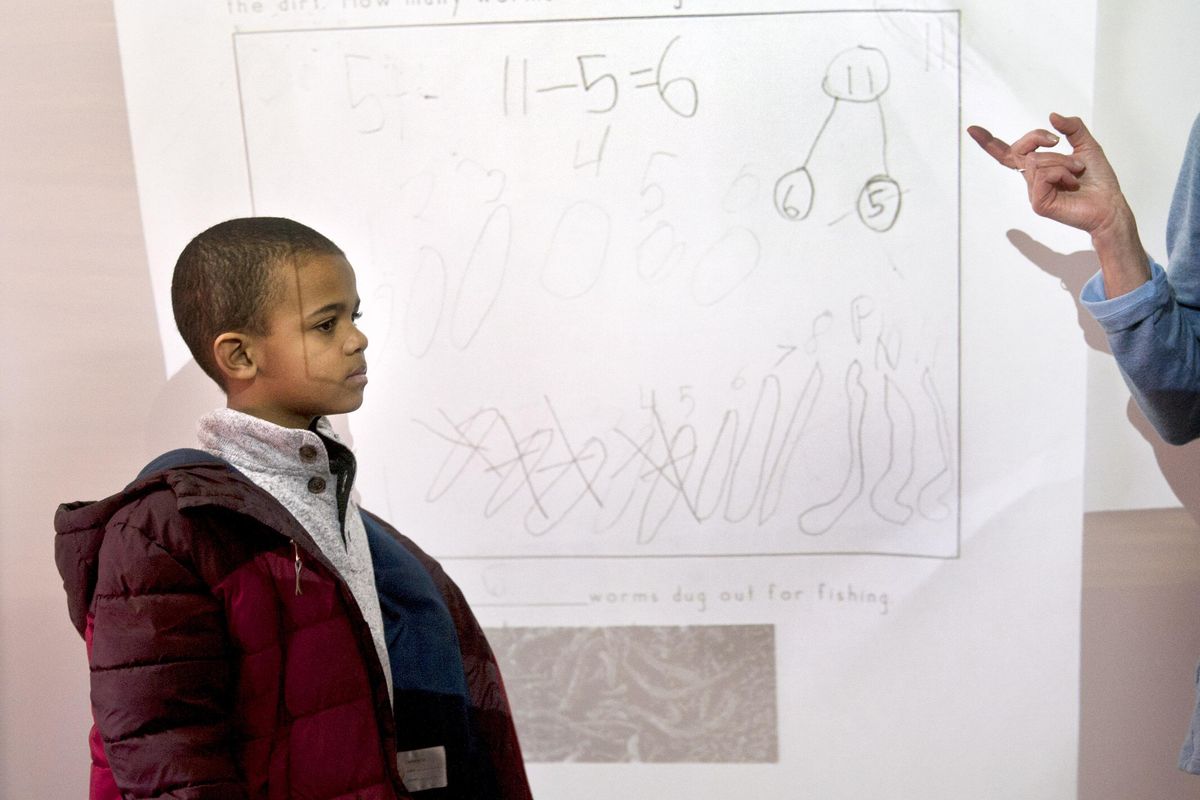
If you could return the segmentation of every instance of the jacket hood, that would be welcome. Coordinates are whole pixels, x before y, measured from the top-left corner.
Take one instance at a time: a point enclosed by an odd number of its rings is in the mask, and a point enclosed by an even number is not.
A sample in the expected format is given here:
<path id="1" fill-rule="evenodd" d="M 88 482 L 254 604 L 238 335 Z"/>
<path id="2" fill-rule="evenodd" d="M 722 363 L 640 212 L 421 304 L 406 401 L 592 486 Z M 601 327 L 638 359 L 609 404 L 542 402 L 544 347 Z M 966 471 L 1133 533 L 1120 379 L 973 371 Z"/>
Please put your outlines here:
<path id="1" fill-rule="evenodd" d="M 155 471 L 145 472 L 122 491 L 99 501 L 76 501 L 60 505 L 55 514 L 55 561 L 66 593 L 71 621 L 81 636 L 85 634 L 88 614 L 98 577 L 98 559 L 107 526 L 113 517 L 129 504 L 153 492 L 166 490 L 173 492 L 178 509 L 214 504 L 264 519 L 277 517 L 279 509 L 271 507 L 272 501 L 232 468 L 223 463 L 195 462 Z"/>

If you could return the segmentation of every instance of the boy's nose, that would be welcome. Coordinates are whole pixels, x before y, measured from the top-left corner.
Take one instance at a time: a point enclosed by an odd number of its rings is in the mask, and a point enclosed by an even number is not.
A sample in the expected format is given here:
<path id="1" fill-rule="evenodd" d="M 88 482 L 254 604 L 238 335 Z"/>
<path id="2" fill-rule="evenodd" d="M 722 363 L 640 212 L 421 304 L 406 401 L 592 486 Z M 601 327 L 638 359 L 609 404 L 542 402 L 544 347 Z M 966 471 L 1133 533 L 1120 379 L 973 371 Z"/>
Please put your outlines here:
<path id="1" fill-rule="evenodd" d="M 365 350 L 368 344 L 368 338 L 362 331 L 356 328 L 351 336 L 347 340 L 347 349 L 349 353 L 353 353 Z"/>

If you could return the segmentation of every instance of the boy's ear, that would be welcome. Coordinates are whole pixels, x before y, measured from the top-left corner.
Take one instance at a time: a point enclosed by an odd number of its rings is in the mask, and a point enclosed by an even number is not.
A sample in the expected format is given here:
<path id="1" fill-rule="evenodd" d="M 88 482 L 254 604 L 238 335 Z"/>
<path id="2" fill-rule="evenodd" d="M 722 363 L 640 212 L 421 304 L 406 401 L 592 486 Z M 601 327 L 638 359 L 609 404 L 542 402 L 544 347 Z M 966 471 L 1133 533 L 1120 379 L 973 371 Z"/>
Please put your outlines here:
<path id="1" fill-rule="evenodd" d="M 253 357 L 250 336 L 239 332 L 227 332 L 219 335 L 213 340 L 213 354 L 217 366 L 227 381 L 234 380 L 243 381 L 253 379 L 257 371 L 257 366 Z"/>

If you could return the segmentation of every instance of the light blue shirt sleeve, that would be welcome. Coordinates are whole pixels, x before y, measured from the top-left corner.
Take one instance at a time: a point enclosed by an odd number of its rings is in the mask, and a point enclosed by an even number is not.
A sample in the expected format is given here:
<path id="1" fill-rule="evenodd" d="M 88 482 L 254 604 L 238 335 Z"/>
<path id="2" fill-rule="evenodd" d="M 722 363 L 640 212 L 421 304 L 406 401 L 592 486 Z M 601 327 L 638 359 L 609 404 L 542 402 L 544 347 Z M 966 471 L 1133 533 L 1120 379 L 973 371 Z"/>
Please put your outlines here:
<path id="1" fill-rule="evenodd" d="M 1117 332 L 1143 320 L 1164 304 L 1169 290 L 1166 271 L 1151 259 L 1150 266 L 1152 274 L 1151 279 L 1132 291 L 1112 299 L 1106 298 L 1101 272 L 1097 272 L 1083 287 L 1080 294 L 1081 303 L 1101 325 L 1107 333 Z"/>
<path id="2" fill-rule="evenodd" d="M 1171 204 L 1167 234 L 1168 269 L 1150 260 L 1151 279 L 1129 293 L 1109 300 L 1105 295 L 1100 274 L 1093 276 L 1081 291 L 1080 303 L 1095 317 L 1107 334 L 1110 346 L 1133 397 L 1164 440 L 1179 445 L 1200 437 L 1200 116 L 1194 123 Z"/>

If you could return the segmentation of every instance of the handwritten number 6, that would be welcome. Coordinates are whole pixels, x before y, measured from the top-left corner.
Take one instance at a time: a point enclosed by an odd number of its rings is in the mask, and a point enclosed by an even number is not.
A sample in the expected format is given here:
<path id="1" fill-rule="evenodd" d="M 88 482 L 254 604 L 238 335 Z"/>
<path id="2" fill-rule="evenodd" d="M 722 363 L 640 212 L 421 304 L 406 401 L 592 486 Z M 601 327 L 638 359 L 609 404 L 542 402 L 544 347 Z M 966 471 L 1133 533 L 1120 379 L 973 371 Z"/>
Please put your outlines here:
<path id="1" fill-rule="evenodd" d="M 663 82 L 663 67 L 671 47 L 681 38 L 676 35 L 664 49 L 657 66 L 656 77 L 657 90 L 662 101 L 675 113 L 686 118 L 691 118 L 697 113 L 699 100 L 697 85 L 691 78 L 679 77 Z M 679 98 L 676 102 L 670 97 L 673 87 L 678 90 L 674 94 Z"/>

